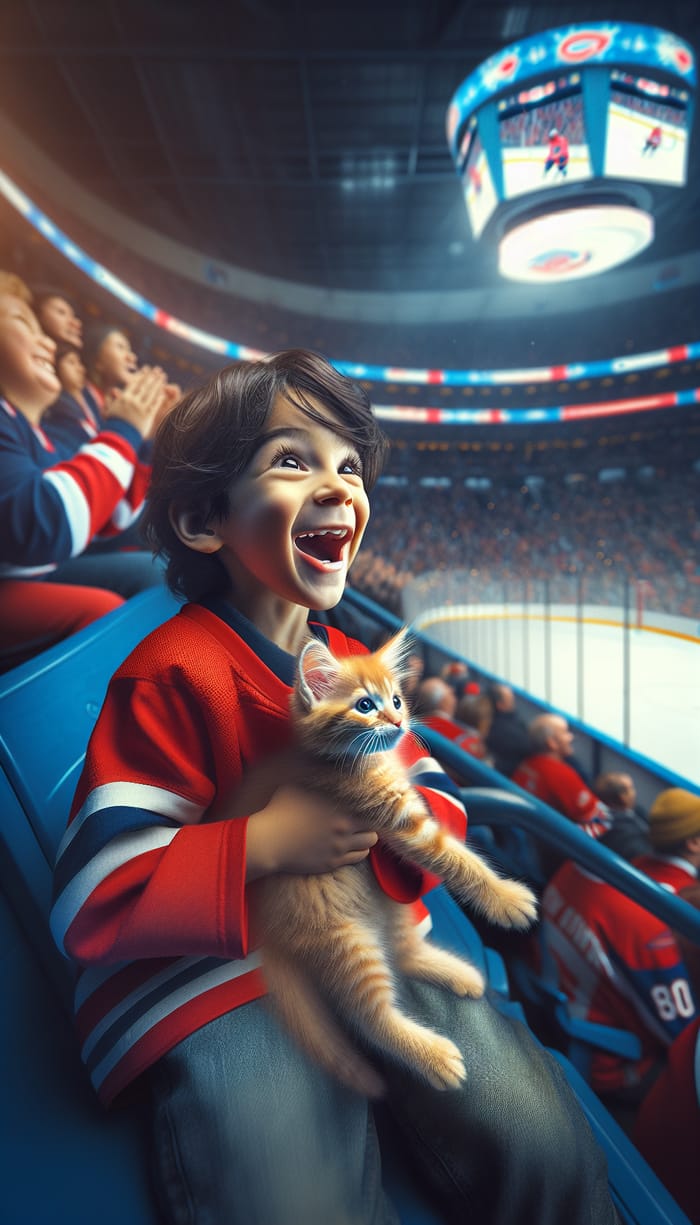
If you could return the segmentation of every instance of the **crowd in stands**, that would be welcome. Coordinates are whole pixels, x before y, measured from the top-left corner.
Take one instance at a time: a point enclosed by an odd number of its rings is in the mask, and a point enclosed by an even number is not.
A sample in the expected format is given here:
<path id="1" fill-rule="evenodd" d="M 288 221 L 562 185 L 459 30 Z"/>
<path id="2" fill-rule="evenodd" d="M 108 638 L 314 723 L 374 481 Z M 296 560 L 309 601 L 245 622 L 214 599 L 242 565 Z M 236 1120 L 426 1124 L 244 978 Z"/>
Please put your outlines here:
<path id="1" fill-rule="evenodd" d="M 697 472 L 690 471 L 665 481 L 622 481 L 602 486 L 595 478 L 572 487 L 560 480 L 536 494 L 503 487 L 482 495 L 454 482 L 448 489 L 427 488 L 416 482 L 399 490 L 380 484 L 373 497 L 373 515 L 362 552 L 350 577 L 356 588 L 400 614 L 404 587 L 432 575 L 452 575 L 453 602 L 503 601 L 504 583 L 511 584 L 512 599 L 521 599 L 523 583 L 531 584 L 527 598 L 536 602 L 543 598 L 542 583 L 547 579 L 551 602 L 567 603 L 576 601 L 579 578 L 583 581 L 583 597 L 587 603 L 622 605 L 624 580 L 644 582 L 644 605 L 651 610 L 692 618 L 700 617 L 700 525 Z"/>
<path id="2" fill-rule="evenodd" d="M 33 292 L 17 275 L 0 271 L 0 667 L 5 671 L 119 606 L 127 598 L 162 581 L 161 568 L 141 544 L 138 529 L 150 478 L 150 438 L 181 393 L 160 368 L 140 366 L 126 334 L 113 324 L 86 338 L 84 363 L 82 325 L 66 295 L 59 288 Z"/>
<path id="3" fill-rule="evenodd" d="M 620 106 L 649 118 L 650 124 L 657 124 L 661 123 L 679 128 L 686 128 L 686 111 L 680 108 L 667 105 L 663 103 L 613 88 L 611 92 L 611 101 L 616 103 Z"/>
<path id="4" fill-rule="evenodd" d="M 546 882 L 542 895 L 542 921 L 530 943 L 533 963 L 554 972 L 574 1014 L 590 1022 L 635 1036 L 639 1051 L 634 1057 L 599 1049 L 593 1051 L 589 1075 L 592 1086 L 694 1222 L 700 1222 L 700 1192 L 691 1168 L 700 1135 L 700 1098 L 695 1071 L 700 1053 L 700 965 L 698 947 L 633 900 L 576 862 L 547 854 L 544 844 L 535 840 L 537 862 Z M 504 683 L 490 684 L 482 693 L 465 668 L 447 664 L 439 675 L 422 676 L 414 697 L 415 715 L 421 722 L 509 777 L 526 792 L 547 804 L 669 891 L 700 907 L 700 795 L 678 787 L 661 789 L 647 813 L 639 805 L 633 778 L 624 772 L 607 772 L 590 781 L 574 754 L 574 738 L 564 718 L 553 713 L 538 715 L 528 725 L 519 713 L 513 691 Z M 482 720 L 476 741 L 463 713 L 465 700 L 481 703 Z"/>
<path id="5" fill-rule="evenodd" d="M 582 101 L 580 97 L 571 97 L 523 110 L 499 123 L 499 137 L 503 145 L 509 147 L 547 146 L 550 131 L 554 128 L 565 134 L 570 145 L 584 144 L 585 138 Z"/>

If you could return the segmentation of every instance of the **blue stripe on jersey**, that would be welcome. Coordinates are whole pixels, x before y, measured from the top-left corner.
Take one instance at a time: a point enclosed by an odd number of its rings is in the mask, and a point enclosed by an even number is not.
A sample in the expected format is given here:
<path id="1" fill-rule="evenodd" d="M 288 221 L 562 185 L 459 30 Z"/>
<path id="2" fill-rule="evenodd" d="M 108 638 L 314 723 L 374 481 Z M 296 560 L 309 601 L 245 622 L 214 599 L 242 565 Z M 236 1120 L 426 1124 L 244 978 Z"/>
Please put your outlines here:
<path id="1" fill-rule="evenodd" d="M 425 787 L 445 794 L 451 798 L 455 799 L 463 806 L 463 801 L 461 792 L 457 784 L 443 771 L 426 771 L 413 775 L 411 773 L 411 782 L 414 787 Z"/>
<path id="2" fill-rule="evenodd" d="M 124 806 L 113 806 L 100 809 L 90 815 L 60 855 L 54 873 L 54 899 L 58 899 L 68 884 L 86 864 L 116 836 L 154 826 L 177 829 L 181 827 L 178 821 L 143 809 Z"/>
<path id="3" fill-rule="evenodd" d="M 144 992 L 131 1007 L 119 1012 L 118 1017 L 94 1045 L 85 1061 L 88 1071 L 92 1074 L 95 1068 L 111 1050 L 133 1023 L 141 1020 L 150 1009 L 174 993 L 177 989 L 195 981 L 211 971 L 228 964 L 230 959 L 209 957 L 194 960 L 188 959 L 187 964 L 179 970 L 176 965 L 171 973 L 149 991 Z"/>
<path id="4" fill-rule="evenodd" d="M 650 1030 L 663 1042 L 669 1044 L 695 1016 L 695 1001 L 689 985 L 687 969 L 679 954 L 679 961 L 671 967 L 656 967 L 646 970 L 632 967 L 624 962 L 617 950 L 610 950 L 609 957 L 616 971 L 616 985 L 635 1006 Z M 623 984 L 628 984 L 628 992 L 623 992 Z"/>

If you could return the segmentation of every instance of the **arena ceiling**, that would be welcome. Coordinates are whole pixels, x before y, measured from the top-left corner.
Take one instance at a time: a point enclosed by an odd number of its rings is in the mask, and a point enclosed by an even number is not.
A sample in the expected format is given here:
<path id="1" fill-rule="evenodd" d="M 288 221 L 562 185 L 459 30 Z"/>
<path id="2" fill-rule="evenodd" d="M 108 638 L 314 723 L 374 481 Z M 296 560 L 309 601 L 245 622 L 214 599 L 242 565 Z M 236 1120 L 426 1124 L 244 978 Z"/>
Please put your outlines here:
<path id="1" fill-rule="evenodd" d="M 0 7 L 0 111 L 84 187 L 136 220 L 213 257 L 257 272 L 322 287 L 377 291 L 454 290 L 495 284 L 493 253 L 474 244 L 445 136 L 445 110 L 456 87 L 483 60 L 506 45 L 547 28 L 585 21 L 631 21 L 658 25 L 683 37 L 700 52 L 700 5 L 694 0 L 611 0 L 586 3 L 509 3 L 499 0 L 2 0 Z M 696 120 L 687 188 L 670 191 L 660 213 L 656 242 L 639 260 L 677 259 L 699 247 L 700 161 Z"/>

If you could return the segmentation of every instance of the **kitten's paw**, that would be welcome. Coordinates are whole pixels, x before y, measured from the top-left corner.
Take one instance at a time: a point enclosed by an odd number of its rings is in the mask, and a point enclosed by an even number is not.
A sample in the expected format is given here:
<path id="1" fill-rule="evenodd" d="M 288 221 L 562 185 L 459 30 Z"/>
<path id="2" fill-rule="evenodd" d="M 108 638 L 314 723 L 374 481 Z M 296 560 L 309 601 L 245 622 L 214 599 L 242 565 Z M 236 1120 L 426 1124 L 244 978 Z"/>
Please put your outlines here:
<path id="1" fill-rule="evenodd" d="M 480 998 L 483 994 L 485 989 L 485 981 L 480 972 L 474 967 L 465 964 L 462 966 L 454 969 L 448 985 L 454 994 L 460 997 Z"/>
<path id="2" fill-rule="evenodd" d="M 498 924 L 523 929 L 528 928 L 537 917 L 538 910 L 536 897 L 528 887 L 517 881 L 502 879 L 499 884 L 498 894 L 491 898 L 490 918 Z"/>
<path id="3" fill-rule="evenodd" d="M 431 1047 L 428 1060 L 424 1068 L 424 1074 L 431 1085 L 440 1091 L 459 1087 L 466 1077 L 466 1069 L 462 1055 L 457 1047 L 448 1039 L 437 1035 Z"/>

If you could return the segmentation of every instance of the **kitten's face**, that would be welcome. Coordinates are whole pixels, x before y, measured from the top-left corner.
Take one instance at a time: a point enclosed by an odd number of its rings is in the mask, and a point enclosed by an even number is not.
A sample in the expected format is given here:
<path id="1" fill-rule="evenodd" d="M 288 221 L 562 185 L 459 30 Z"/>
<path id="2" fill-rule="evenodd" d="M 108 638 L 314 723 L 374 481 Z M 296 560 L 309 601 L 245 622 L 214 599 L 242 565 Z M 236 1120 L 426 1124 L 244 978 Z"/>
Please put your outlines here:
<path id="1" fill-rule="evenodd" d="M 367 756 L 392 749 L 406 730 L 408 714 L 397 674 L 392 670 L 386 648 L 372 655 L 350 657 L 337 661 L 320 643 L 309 646 L 298 689 L 302 699 L 296 707 L 301 714 L 298 726 L 302 741 L 314 754 L 347 766 L 360 765 Z"/>

